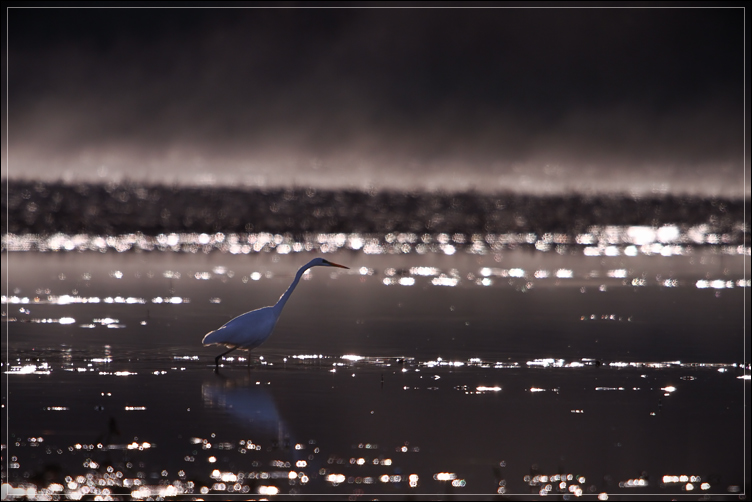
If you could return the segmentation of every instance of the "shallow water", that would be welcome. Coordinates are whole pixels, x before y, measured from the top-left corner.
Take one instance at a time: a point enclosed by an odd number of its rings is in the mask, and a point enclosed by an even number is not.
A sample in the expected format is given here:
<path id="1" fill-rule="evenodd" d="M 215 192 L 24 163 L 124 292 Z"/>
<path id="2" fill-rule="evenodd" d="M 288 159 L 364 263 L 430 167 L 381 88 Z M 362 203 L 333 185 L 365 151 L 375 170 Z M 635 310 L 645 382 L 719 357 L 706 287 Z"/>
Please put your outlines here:
<path id="1" fill-rule="evenodd" d="M 118 497 L 292 494 L 387 495 L 422 494 L 537 496 L 542 491 L 565 495 L 706 494 L 737 499 L 750 484 L 744 463 L 749 451 L 749 424 L 744 418 L 745 361 L 749 361 L 749 322 L 744 258 L 699 247 L 689 256 L 584 256 L 581 251 L 562 253 L 519 250 L 490 253 L 367 254 L 347 249 L 328 254 L 327 259 L 350 266 L 351 270 L 315 268 L 299 284 L 269 341 L 253 352 L 249 370 L 245 352 L 233 352 L 215 374 L 212 360 L 222 349 L 201 347 L 201 336 L 242 312 L 273 303 L 312 254 L 127 252 L 9 253 L 9 283 L 3 285 L 4 412 L 9 416 L 3 470 L 4 494 L 64 495 L 71 498 L 93 495 Z"/>

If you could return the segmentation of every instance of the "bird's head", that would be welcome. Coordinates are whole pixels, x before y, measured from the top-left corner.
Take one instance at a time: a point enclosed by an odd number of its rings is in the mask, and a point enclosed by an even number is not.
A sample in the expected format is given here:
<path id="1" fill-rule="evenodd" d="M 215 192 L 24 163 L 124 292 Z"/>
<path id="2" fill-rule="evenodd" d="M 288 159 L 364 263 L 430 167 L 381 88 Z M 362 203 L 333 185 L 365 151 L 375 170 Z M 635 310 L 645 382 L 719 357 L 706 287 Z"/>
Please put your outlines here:
<path id="1" fill-rule="evenodd" d="M 321 258 L 314 258 L 309 264 L 311 267 L 316 266 L 322 266 L 337 267 L 347 269 L 349 269 L 349 267 L 331 262 L 325 259 Z"/>

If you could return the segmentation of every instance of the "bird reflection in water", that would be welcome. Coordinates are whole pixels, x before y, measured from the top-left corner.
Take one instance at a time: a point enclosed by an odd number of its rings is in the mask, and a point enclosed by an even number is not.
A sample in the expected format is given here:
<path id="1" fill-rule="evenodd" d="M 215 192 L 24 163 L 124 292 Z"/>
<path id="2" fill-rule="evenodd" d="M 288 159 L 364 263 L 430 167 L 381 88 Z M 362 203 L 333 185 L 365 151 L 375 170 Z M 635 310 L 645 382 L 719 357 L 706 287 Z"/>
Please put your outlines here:
<path id="1" fill-rule="evenodd" d="M 281 445 L 288 441 L 288 435 L 283 421 L 280 416 L 272 393 L 263 382 L 259 382 L 248 377 L 231 379 L 218 372 L 216 382 L 202 384 L 202 394 L 205 405 L 222 409 L 250 426 L 249 432 L 255 435 L 262 434 L 266 437 L 270 434 L 273 441 Z"/>
<path id="2" fill-rule="evenodd" d="M 279 413 L 271 386 L 248 376 L 236 378 L 227 377 L 220 372 L 215 372 L 216 378 L 211 381 L 207 380 L 202 384 L 202 394 L 205 407 L 223 410 L 244 425 L 245 441 L 238 442 L 242 447 L 242 453 L 255 448 L 256 454 L 255 459 L 265 458 L 270 461 L 270 466 L 294 470 L 308 467 L 314 472 L 318 470 L 321 462 L 320 457 L 314 457 L 313 452 L 318 453 L 318 448 L 308 449 L 308 444 L 315 444 L 314 440 L 303 442 L 296 441 L 295 434 Z M 309 477 L 301 470 L 299 483 L 308 484 Z M 261 482 L 256 478 L 249 483 Z M 278 454 L 283 455 L 284 460 L 279 459 Z"/>

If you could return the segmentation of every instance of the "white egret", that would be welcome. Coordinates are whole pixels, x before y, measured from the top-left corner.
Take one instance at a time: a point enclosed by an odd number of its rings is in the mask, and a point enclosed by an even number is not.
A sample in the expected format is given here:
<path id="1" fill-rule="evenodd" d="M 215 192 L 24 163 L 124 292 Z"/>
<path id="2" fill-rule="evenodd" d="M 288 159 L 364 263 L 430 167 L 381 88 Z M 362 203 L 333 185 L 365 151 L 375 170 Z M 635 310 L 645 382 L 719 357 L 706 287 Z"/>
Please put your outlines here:
<path id="1" fill-rule="evenodd" d="M 261 345 L 270 337 L 285 305 L 304 273 L 309 269 L 316 266 L 325 266 L 349 269 L 349 267 L 331 262 L 322 258 L 315 258 L 300 268 L 297 272 L 293 281 L 274 306 L 263 307 L 243 314 L 231 320 L 218 329 L 206 334 L 203 339 L 203 345 L 223 345 L 230 348 L 215 358 L 215 369 L 218 368 L 220 358 L 237 349 L 251 350 Z"/>

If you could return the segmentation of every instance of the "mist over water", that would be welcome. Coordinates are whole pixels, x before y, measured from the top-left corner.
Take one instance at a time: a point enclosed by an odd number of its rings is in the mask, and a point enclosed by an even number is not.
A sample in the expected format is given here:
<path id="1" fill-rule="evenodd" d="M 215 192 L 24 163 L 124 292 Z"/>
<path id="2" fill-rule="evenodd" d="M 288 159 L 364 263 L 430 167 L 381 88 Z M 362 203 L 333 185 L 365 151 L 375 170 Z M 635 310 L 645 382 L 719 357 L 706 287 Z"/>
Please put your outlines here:
<path id="1" fill-rule="evenodd" d="M 627 192 L 643 196 L 656 192 L 704 197 L 747 198 L 750 190 L 749 159 L 744 157 L 745 127 L 746 65 L 744 8 L 586 8 L 528 7 L 309 9 L 294 5 L 276 8 L 87 9 L 10 9 L 3 45 L 8 64 L 4 84 L 10 134 L 0 162 L 3 178 L 86 183 L 133 180 L 155 184 L 278 187 L 302 186 L 319 189 L 463 191 L 490 193 L 507 190 L 536 195 Z"/>

